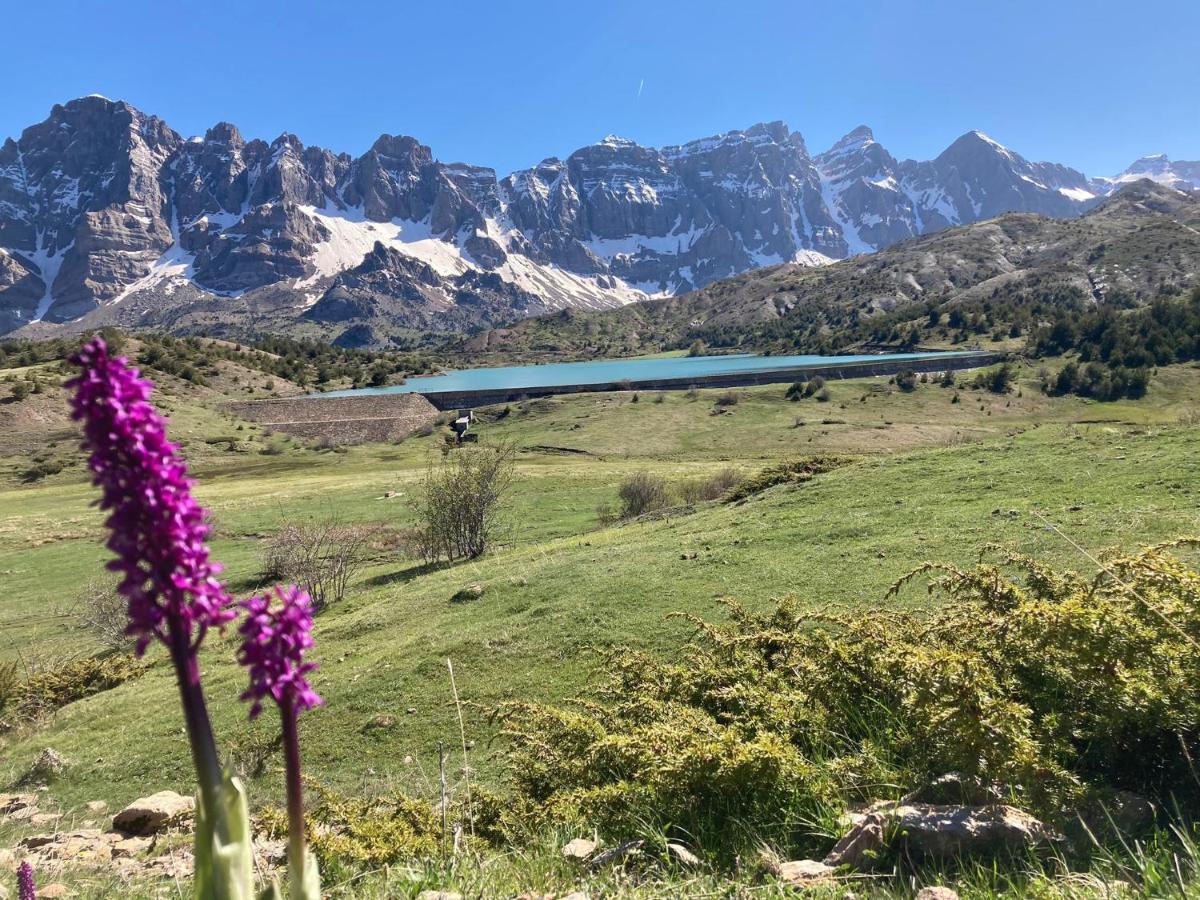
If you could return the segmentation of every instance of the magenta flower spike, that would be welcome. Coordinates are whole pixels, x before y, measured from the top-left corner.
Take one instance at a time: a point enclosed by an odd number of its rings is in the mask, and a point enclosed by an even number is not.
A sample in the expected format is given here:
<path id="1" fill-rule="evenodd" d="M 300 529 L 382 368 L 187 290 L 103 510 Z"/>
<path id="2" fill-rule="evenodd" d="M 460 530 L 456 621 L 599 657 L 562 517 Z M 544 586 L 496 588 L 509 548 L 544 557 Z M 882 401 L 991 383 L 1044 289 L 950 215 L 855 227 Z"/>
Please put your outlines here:
<path id="1" fill-rule="evenodd" d="M 289 825 L 289 862 L 290 896 L 303 900 L 320 900 L 319 872 L 306 847 L 298 726 L 298 713 L 324 703 L 307 682 L 306 675 L 317 667 L 303 658 L 313 645 L 311 601 L 307 593 L 295 585 L 286 587 L 276 586 L 272 592 L 246 600 L 241 605 L 247 613 L 238 631 L 244 637 L 238 660 L 249 669 L 250 683 L 241 699 L 252 701 L 250 719 L 260 714 L 264 700 L 269 697 L 278 705 L 281 713 Z"/>
<path id="2" fill-rule="evenodd" d="M 205 512 L 193 499 L 186 465 L 176 445 L 167 440 L 165 421 L 148 401 L 154 386 L 122 357 L 111 357 L 102 338 L 93 338 L 71 359 L 82 371 L 66 385 L 74 391 L 73 418 L 82 422 L 94 484 L 102 489 L 101 508 L 111 512 L 105 524 L 112 530 L 107 545 L 117 556 L 108 566 L 124 576 L 119 589 L 129 602 L 129 634 L 136 636 L 139 656 L 156 636 L 169 646 L 186 639 L 187 648 L 196 650 L 210 627 L 223 625 L 237 616 L 232 601 L 216 577 L 221 568 L 210 560 L 205 541 L 210 531 Z"/>
<path id="3" fill-rule="evenodd" d="M 123 574 L 118 590 L 128 599 L 129 633 L 137 638 L 136 651 L 140 656 L 156 637 L 167 646 L 175 669 L 202 801 L 221 839 L 228 838 L 229 824 L 219 804 L 223 778 L 201 685 L 197 652 L 208 630 L 231 621 L 238 615 L 231 599 L 216 577 L 220 567 L 210 560 L 205 541 L 210 531 L 205 512 L 193 499 L 186 465 L 177 446 L 167 439 L 165 421 L 148 401 L 153 387 L 124 358 L 111 356 L 103 339 L 96 337 L 86 342 L 72 361 L 81 371 L 65 385 L 73 391 L 72 416 L 82 424 L 94 484 L 101 489 L 100 507 L 109 512 L 106 524 L 111 533 L 106 545 L 115 555 L 108 568 Z"/>
<path id="4" fill-rule="evenodd" d="M 314 644 L 311 634 L 312 624 L 311 601 L 307 593 L 295 586 L 276 586 L 273 592 L 251 598 L 240 604 L 247 614 L 238 630 L 244 639 L 239 655 L 240 662 L 249 669 L 250 685 L 242 695 L 242 700 L 251 700 L 250 718 L 260 715 L 263 700 L 269 697 L 281 706 L 288 702 L 296 713 L 322 704 L 323 700 L 312 690 L 305 677 L 317 667 L 315 663 L 303 661 L 305 654 Z"/>
<path id="5" fill-rule="evenodd" d="M 18 894 L 19 900 L 36 900 L 36 890 L 33 871 L 29 861 L 23 861 L 18 868 Z"/>

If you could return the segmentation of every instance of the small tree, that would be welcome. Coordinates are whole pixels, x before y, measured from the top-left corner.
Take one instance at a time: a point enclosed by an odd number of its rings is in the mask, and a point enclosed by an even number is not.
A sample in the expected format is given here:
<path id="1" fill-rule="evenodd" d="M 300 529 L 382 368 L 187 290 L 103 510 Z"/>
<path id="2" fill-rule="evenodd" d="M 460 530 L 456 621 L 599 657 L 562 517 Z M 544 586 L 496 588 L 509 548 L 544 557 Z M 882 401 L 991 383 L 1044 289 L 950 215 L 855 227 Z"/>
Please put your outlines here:
<path id="1" fill-rule="evenodd" d="M 501 515 L 512 486 L 515 464 L 515 449 L 507 444 L 465 446 L 446 454 L 440 463 L 428 468 L 417 508 L 418 519 L 424 534 L 424 552 L 430 560 L 442 559 L 478 558 L 494 545 L 501 525 Z"/>

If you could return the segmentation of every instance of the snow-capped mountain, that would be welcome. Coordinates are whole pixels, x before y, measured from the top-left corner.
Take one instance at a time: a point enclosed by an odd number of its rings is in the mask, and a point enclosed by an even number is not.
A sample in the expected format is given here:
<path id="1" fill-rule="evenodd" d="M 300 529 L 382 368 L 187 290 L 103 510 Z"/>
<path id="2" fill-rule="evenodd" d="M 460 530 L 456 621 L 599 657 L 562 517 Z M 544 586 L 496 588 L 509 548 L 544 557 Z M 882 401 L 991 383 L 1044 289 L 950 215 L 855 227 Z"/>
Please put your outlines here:
<path id="1" fill-rule="evenodd" d="M 1073 217 L 1120 179 L 1092 181 L 1064 166 L 1030 162 L 978 132 L 967 133 L 932 162 L 896 161 L 863 126 L 822 154 L 811 156 L 801 136 L 777 122 L 657 150 L 615 136 L 500 179 L 491 168 L 439 161 L 413 137 L 383 135 L 361 158 L 308 146 L 287 133 L 270 142 L 244 139 L 235 126 L 221 122 L 201 137 L 184 139 L 161 120 L 118 101 L 90 95 L 53 108 L 50 117 L 0 146 L 0 334 L 37 321 L 60 323 L 101 314 L 109 320 L 161 325 L 191 306 L 251 321 L 261 308 L 326 324 L 371 322 L 374 339 L 391 328 L 463 330 L 567 307 L 607 308 L 654 296 L 683 293 L 744 270 L 785 262 L 815 265 L 884 247 L 908 237 L 1017 210 Z M 1162 162 L 1178 178 L 1194 178 L 1196 165 Z"/>
<path id="2" fill-rule="evenodd" d="M 1141 157 L 1116 177 L 1096 179 L 1102 188 L 1109 192 L 1125 184 L 1146 178 L 1169 187 L 1189 191 L 1200 190 L 1200 161 L 1172 161 L 1165 154 Z"/>

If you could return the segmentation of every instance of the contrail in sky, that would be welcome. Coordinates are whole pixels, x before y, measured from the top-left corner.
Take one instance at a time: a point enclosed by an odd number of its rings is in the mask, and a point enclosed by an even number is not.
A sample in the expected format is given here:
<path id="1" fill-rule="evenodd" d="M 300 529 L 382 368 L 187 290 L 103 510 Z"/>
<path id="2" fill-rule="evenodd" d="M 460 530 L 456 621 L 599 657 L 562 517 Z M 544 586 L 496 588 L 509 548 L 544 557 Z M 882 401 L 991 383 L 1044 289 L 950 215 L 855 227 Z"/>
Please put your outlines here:
<path id="1" fill-rule="evenodd" d="M 644 87 L 644 77 L 640 81 L 637 93 L 637 99 L 640 99 L 641 94 Z"/>

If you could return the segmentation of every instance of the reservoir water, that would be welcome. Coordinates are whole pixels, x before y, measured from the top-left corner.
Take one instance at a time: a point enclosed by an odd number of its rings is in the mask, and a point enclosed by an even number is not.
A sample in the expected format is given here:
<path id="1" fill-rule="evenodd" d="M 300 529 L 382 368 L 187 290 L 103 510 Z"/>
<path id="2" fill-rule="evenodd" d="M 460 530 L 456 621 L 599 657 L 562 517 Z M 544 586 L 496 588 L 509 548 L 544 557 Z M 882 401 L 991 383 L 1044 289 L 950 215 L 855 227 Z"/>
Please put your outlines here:
<path id="1" fill-rule="evenodd" d="M 579 385 L 603 385 L 627 381 L 635 383 L 755 373 L 792 370 L 802 368 L 918 360 L 951 359 L 973 355 L 971 351 L 827 356 L 802 355 L 792 356 L 729 355 L 719 356 L 636 358 L 455 370 L 440 375 L 411 377 L 402 385 L 326 392 L 317 396 L 329 397 L 387 393 L 466 393 L 478 391 L 516 391 Z"/>

